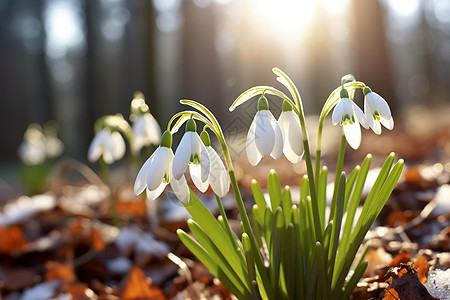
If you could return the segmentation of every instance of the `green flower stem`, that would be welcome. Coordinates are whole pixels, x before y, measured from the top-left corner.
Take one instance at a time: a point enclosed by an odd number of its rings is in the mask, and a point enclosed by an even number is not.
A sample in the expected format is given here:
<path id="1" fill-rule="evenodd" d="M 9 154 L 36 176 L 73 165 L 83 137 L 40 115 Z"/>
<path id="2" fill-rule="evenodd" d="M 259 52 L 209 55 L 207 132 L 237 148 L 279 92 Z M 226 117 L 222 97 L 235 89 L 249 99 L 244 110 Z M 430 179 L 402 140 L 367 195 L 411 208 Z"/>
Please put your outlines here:
<path id="1" fill-rule="evenodd" d="M 110 202 L 112 222 L 114 226 L 118 228 L 120 224 L 119 221 L 118 213 L 116 205 L 114 200 L 112 186 L 111 187 L 110 176 L 110 170 L 108 165 L 102 158 L 99 159 L 100 170 L 104 181 L 110 191 Z"/>
<path id="2" fill-rule="evenodd" d="M 320 182 L 319 182 L 321 166 L 321 146 L 322 136 L 324 121 L 325 117 L 324 116 L 320 116 L 318 128 L 317 141 L 316 153 L 315 170 L 315 181 L 316 187 L 319 187 Z"/>
<path id="3" fill-rule="evenodd" d="M 334 216 L 334 212 L 336 208 L 337 191 L 338 191 L 339 182 L 342 170 L 344 160 L 346 141 L 346 139 L 344 134 L 342 134 L 338 157 L 335 174 L 334 187 L 330 211 L 329 222 Z"/>

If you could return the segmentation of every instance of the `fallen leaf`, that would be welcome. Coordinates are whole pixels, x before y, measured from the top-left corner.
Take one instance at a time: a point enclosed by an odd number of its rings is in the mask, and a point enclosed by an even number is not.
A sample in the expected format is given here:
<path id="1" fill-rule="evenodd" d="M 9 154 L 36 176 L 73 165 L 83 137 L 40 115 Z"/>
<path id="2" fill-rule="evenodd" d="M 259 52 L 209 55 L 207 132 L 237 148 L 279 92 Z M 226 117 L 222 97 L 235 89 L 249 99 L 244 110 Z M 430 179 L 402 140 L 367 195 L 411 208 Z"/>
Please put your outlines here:
<path id="1" fill-rule="evenodd" d="M 121 294 L 121 299 L 135 299 L 158 300 L 162 300 L 166 299 L 161 290 L 148 281 L 143 271 L 136 267 L 132 267 L 128 275 L 124 278 L 124 282 L 125 286 Z"/>
<path id="2" fill-rule="evenodd" d="M 392 300 L 396 299 L 407 300 L 438 300 L 438 298 L 435 298 L 430 295 L 427 290 L 420 281 L 417 271 L 412 264 L 402 264 L 400 268 L 393 268 L 386 273 L 391 277 L 387 280 L 390 284 L 389 286 L 385 291 L 385 295 L 383 300 Z"/>
<path id="3" fill-rule="evenodd" d="M 76 276 L 74 272 L 73 265 L 70 263 L 64 263 L 53 261 L 46 261 L 45 265 L 47 272 L 44 277 L 45 277 L 46 282 L 47 281 L 55 279 L 61 280 L 64 284 L 70 284 L 76 281 Z"/>
<path id="4" fill-rule="evenodd" d="M 16 252 L 21 250 L 29 243 L 24 237 L 21 228 L 18 226 L 13 226 L 11 227 L 0 227 L 0 235 L 1 239 L 0 248 L 0 253 L 4 254 L 8 254 L 12 252 Z"/>

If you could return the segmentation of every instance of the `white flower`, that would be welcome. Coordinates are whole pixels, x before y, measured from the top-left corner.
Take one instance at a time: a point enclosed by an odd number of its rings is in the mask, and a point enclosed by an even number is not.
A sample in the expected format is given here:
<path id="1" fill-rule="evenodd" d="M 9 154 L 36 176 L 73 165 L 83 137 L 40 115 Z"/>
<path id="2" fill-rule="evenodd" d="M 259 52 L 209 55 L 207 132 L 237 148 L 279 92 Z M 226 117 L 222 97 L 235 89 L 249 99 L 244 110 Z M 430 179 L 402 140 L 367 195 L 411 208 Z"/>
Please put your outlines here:
<path id="1" fill-rule="evenodd" d="M 161 144 L 147 160 L 141 168 L 136 178 L 134 188 L 134 193 L 139 196 L 146 188 L 147 199 L 153 200 L 160 196 L 164 190 L 169 182 L 173 191 L 180 200 L 187 203 L 189 200 L 189 189 L 185 178 L 183 174 L 177 181 L 172 174 L 172 165 L 174 157 L 172 149 L 171 150 L 172 138 L 170 132 L 166 131 L 163 135 Z"/>
<path id="2" fill-rule="evenodd" d="M 19 156 L 23 162 L 27 165 L 36 165 L 42 163 L 46 158 L 46 151 L 45 144 L 41 141 L 32 141 L 24 140 L 20 145 L 18 151 Z"/>
<path id="3" fill-rule="evenodd" d="M 172 172 L 175 179 L 178 180 L 183 176 L 189 164 L 189 170 L 194 183 L 199 190 L 204 189 L 203 185 L 207 182 L 210 174 L 210 158 L 207 150 L 196 131 L 195 121 L 192 118 L 187 121 L 186 127 L 186 131 L 179 144 L 174 156 L 172 168 Z"/>
<path id="4" fill-rule="evenodd" d="M 133 143 L 132 147 L 135 152 L 140 150 L 144 146 L 149 146 L 150 144 L 157 145 L 159 144 L 161 135 L 161 130 L 159 125 L 155 118 L 151 114 L 147 113 L 145 114 L 139 115 L 133 125 Z"/>
<path id="5" fill-rule="evenodd" d="M 283 103 L 283 109 L 278 120 L 279 125 L 282 133 L 283 139 L 283 152 L 286 157 L 290 162 L 294 163 L 298 163 L 301 159 L 304 151 L 303 146 L 301 127 L 299 119 L 296 113 L 292 110 L 292 106 L 285 100 Z"/>
<path id="6" fill-rule="evenodd" d="M 222 161 L 217 153 L 210 145 L 210 141 L 208 133 L 205 131 L 203 131 L 200 136 L 203 143 L 206 147 L 210 161 L 210 171 L 208 179 L 203 183 L 198 176 L 192 176 L 192 179 L 197 188 L 202 192 L 205 192 L 210 185 L 215 194 L 222 198 L 228 193 L 230 184 L 227 171 Z M 191 174 L 198 174 L 198 170 L 195 169 L 202 168 L 198 165 L 190 164 L 189 167 Z"/>
<path id="7" fill-rule="evenodd" d="M 360 145 L 361 141 L 361 131 L 359 125 L 360 123 L 364 128 L 368 129 L 369 125 L 367 119 L 362 111 L 353 101 L 348 98 L 348 94 L 346 90 L 342 88 L 341 93 L 341 98 L 334 109 L 332 116 L 332 121 L 334 125 L 339 123 L 343 128 L 346 139 L 349 144 L 353 149 L 357 149 Z M 343 96 L 342 91 L 345 91 Z"/>
<path id="8" fill-rule="evenodd" d="M 267 99 L 265 97 L 261 97 L 258 102 L 258 111 L 255 116 L 247 134 L 246 147 L 247 156 L 250 163 L 254 166 L 258 164 L 261 158 L 270 155 L 273 159 L 278 159 L 281 155 L 283 151 L 283 136 L 280 127 L 272 114 L 268 109 Z"/>
<path id="9" fill-rule="evenodd" d="M 101 129 L 96 135 L 92 141 L 89 148 L 88 153 L 88 157 L 89 161 L 93 162 L 97 161 L 101 156 L 105 162 L 105 163 L 110 164 L 117 160 L 121 159 L 125 153 L 126 148 L 125 143 L 120 133 L 116 131 L 112 132 L 107 129 Z"/>
<path id="10" fill-rule="evenodd" d="M 391 113 L 390 109 L 387 103 L 381 96 L 376 93 L 371 91 L 367 86 L 364 90 L 365 97 L 364 106 L 365 115 L 368 121 L 369 125 L 376 134 L 381 134 L 381 124 L 388 129 L 392 130 L 394 126 L 394 122 Z"/>

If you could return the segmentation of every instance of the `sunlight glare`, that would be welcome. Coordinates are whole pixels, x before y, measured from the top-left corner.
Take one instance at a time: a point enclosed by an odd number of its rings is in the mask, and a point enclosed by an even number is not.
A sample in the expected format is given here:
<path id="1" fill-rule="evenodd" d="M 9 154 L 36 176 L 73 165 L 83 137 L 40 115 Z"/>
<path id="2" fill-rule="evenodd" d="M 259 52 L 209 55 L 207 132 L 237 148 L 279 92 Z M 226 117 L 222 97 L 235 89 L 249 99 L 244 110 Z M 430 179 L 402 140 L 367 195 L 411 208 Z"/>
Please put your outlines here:
<path id="1" fill-rule="evenodd" d="M 314 1 L 302 0 L 255 0 L 254 2 L 256 9 L 256 14 L 261 16 L 261 21 L 274 27 L 275 31 L 280 32 L 290 33 L 295 32 L 301 29 L 310 21 L 314 13 L 314 7 L 315 9 Z"/>
<path id="2" fill-rule="evenodd" d="M 386 1 L 391 9 L 395 12 L 395 14 L 406 17 L 410 16 L 414 14 L 418 11 L 419 7 L 419 0 L 386 0 Z"/>

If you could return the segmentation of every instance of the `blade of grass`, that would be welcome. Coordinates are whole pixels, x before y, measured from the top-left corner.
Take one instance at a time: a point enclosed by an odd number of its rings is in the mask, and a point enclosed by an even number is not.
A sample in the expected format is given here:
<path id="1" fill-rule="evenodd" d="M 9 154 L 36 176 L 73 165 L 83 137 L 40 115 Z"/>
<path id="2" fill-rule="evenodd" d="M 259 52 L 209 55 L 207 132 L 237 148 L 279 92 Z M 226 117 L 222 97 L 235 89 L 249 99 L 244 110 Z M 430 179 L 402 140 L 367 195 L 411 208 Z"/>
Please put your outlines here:
<path id="1" fill-rule="evenodd" d="M 272 210 L 274 210 L 278 207 L 282 207 L 282 195 L 281 186 L 277 175 L 275 171 L 274 170 L 270 170 L 268 177 L 268 182 L 267 182 L 270 199 Z"/>

